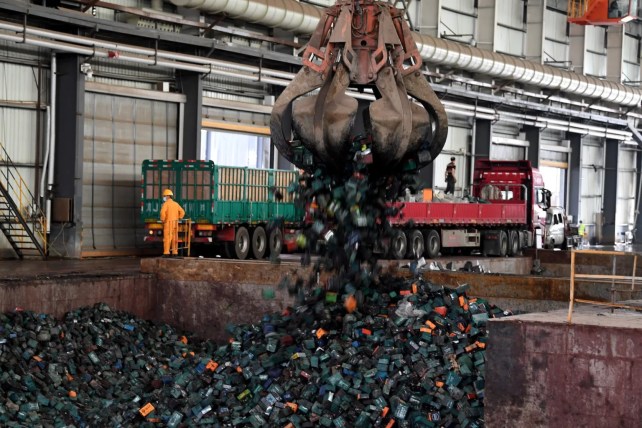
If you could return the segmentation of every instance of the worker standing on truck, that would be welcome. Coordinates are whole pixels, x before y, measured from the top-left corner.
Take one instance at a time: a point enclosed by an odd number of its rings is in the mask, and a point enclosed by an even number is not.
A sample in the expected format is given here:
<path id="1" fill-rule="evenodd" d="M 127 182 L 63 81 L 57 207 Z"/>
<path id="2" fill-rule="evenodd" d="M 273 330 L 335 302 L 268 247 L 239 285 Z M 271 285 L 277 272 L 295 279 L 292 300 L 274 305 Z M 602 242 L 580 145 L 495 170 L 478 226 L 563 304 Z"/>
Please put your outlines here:
<path id="1" fill-rule="evenodd" d="M 580 237 L 580 247 L 582 248 L 584 244 L 585 228 L 585 224 L 583 224 L 582 220 L 580 220 L 578 228 L 578 233 Z"/>
<path id="2" fill-rule="evenodd" d="M 451 157 L 450 160 L 451 162 L 447 165 L 445 175 L 445 180 L 447 184 L 446 191 L 445 189 L 445 194 L 449 193 L 454 195 L 455 186 L 456 180 L 455 174 L 456 172 L 455 157 Z"/>
<path id="3" fill-rule="evenodd" d="M 160 218 L 163 223 L 163 239 L 164 249 L 163 256 L 166 257 L 170 256 L 170 249 L 172 256 L 178 256 L 178 226 L 179 220 L 183 218 L 185 214 L 185 212 L 179 204 L 173 200 L 173 192 L 169 189 L 165 189 L 163 192 L 163 203 L 160 214 Z"/>

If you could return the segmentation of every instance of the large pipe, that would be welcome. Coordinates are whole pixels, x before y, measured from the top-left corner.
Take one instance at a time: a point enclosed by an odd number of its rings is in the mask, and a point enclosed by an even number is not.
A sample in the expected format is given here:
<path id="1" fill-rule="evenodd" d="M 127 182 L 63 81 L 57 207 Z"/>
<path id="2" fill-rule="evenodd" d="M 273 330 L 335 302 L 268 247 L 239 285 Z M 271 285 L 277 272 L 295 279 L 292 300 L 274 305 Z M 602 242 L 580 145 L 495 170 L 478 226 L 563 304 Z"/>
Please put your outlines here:
<path id="1" fill-rule="evenodd" d="M 47 171 L 48 177 L 46 200 L 46 228 L 50 232 L 52 196 L 54 181 L 55 154 L 56 150 L 56 131 L 57 77 L 57 60 L 56 53 L 53 51 L 51 58 L 51 77 L 50 100 L 50 144 L 48 151 L 48 167 Z"/>
<path id="2" fill-rule="evenodd" d="M 642 100 L 642 93 L 639 89 L 614 82 L 606 81 L 511 56 L 484 50 L 463 44 L 416 33 L 412 33 L 422 57 L 426 62 L 513 81 L 517 83 L 564 92 L 581 97 L 596 98 L 619 105 L 632 106 L 639 105 Z M 196 8 L 213 13 L 224 13 L 232 18 L 303 34 L 312 34 L 324 13 L 322 8 L 292 0 L 171 0 L 173 4 L 190 8 Z"/>
<path id="3" fill-rule="evenodd" d="M 26 27 L 27 34 L 9 34 L 0 32 L 0 40 L 4 40 L 36 46 L 57 51 L 104 58 L 109 57 L 109 50 L 120 52 L 119 60 L 138 64 L 153 65 L 174 69 L 194 71 L 199 73 L 230 77 L 255 82 L 259 82 L 286 87 L 291 81 L 295 74 L 270 69 L 164 51 L 159 51 L 128 45 L 117 44 L 79 36 L 72 36 L 62 33 L 30 27 Z M 498 111 L 494 109 L 462 104 L 452 105 L 447 100 L 445 104 L 448 113 L 472 117 L 483 117 L 488 119 L 505 121 L 583 134 L 599 136 L 620 140 L 627 140 L 631 138 L 630 132 L 541 117 Z M 21 33 L 25 30 L 22 26 L 6 22 L 0 20 L 0 29 L 14 31 Z M 369 93 L 359 93 L 350 91 L 352 97 L 373 100 L 373 95 Z M 53 175 L 53 158 L 50 152 L 47 173 Z M 55 87 L 55 55 L 52 59 L 52 87 Z M 53 123 L 55 114 L 52 107 L 50 123 Z M 55 142 L 52 143 L 51 151 L 55 151 Z M 55 129 L 50 129 L 52 136 Z M 54 91 L 51 98 L 55 98 Z M 43 37 L 33 37 L 38 35 Z"/>
<path id="4" fill-rule="evenodd" d="M 293 0 L 171 0 L 174 5 L 190 8 L 196 8 L 214 13 L 224 13 L 231 18 L 259 24 L 272 28 L 277 28 L 302 34 L 311 34 L 315 29 L 324 12 L 322 8 Z"/>

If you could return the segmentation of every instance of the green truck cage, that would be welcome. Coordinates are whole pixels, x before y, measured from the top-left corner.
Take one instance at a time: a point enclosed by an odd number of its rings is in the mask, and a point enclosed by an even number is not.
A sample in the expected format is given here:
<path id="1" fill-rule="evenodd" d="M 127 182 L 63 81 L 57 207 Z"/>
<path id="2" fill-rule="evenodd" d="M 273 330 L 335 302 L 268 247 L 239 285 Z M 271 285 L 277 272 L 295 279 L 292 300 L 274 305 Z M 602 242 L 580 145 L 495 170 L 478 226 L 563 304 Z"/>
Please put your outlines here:
<path id="1" fill-rule="evenodd" d="M 141 216 L 145 223 L 158 222 L 162 203 L 162 191 L 166 188 L 173 190 L 175 200 L 185 209 L 186 215 L 195 224 L 234 225 L 250 225 L 261 224 L 277 218 L 282 218 L 285 223 L 299 223 L 303 221 L 304 211 L 294 203 L 293 196 L 287 192 L 290 184 L 297 179 L 297 171 L 292 171 L 220 166 L 211 161 L 144 160 L 142 167 Z M 274 196 L 278 193 L 283 196 L 281 200 Z"/>

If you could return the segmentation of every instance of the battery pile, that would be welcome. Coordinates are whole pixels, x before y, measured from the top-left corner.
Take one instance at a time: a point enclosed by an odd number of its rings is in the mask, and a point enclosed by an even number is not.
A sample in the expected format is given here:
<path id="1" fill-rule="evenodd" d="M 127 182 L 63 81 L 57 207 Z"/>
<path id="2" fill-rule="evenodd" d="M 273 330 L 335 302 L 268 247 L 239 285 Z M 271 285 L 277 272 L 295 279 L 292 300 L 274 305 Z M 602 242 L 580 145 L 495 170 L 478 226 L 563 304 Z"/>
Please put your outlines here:
<path id="1" fill-rule="evenodd" d="M 197 426 L 352 427 L 481 426 L 483 413 L 485 326 L 488 317 L 503 316 L 503 312 L 482 300 L 467 298 L 464 286 L 452 291 L 418 279 L 381 278 L 376 288 L 359 289 L 357 309 L 349 313 L 337 293 L 315 287 L 300 305 L 278 314 L 266 315 L 253 325 L 227 326 L 231 341 L 221 346 L 184 335 L 167 326 L 140 320 L 126 313 L 114 311 L 104 304 L 71 312 L 60 323 L 48 316 L 27 312 L 11 312 L 0 318 L 0 426 L 58 427 L 107 426 Z"/>

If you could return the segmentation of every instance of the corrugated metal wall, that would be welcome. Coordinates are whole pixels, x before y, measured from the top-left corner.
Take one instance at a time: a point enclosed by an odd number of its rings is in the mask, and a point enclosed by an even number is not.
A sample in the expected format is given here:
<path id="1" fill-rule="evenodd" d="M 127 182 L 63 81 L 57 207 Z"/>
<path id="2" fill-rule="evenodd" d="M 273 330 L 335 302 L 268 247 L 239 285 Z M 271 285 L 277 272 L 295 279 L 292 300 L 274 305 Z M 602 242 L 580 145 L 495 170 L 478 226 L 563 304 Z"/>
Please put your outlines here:
<path id="1" fill-rule="evenodd" d="M 41 93 L 44 98 L 48 90 L 49 75 L 48 70 L 42 73 L 42 82 L 39 82 L 39 73 L 36 66 L 26 65 L 15 63 L 0 62 L 0 142 L 4 147 L 12 161 L 18 166 L 18 171 L 32 194 L 37 197 L 36 192 L 40 160 L 38 157 L 42 158 L 42 142 L 44 138 L 45 116 L 45 110 L 36 110 L 36 103 L 38 99 L 38 85 L 42 84 Z M 14 254 L 4 236 L 0 234 L 0 257 L 13 257 Z M 37 128 L 38 115 L 40 115 L 40 141 L 37 137 L 38 133 Z M 43 105 L 47 102 L 46 98 L 42 100 Z"/>
<path id="2" fill-rule="evenodd" d="M 444 191 L 446 187 L 445 178 L 446 165 L 450 162 L 450 157 L 455 157 L 456 161 L 456 176 L 457 180 L 455 193 L 458 197 L 462 195 L 463 189 L 467 188 L 468 182 L 467 172 L 472 166 L 468 164 L 468 149 L 471 139 L 471 130 L 469 127 L 449 126 L 449 131 L 447 139 L 442 152 L 434 161 L 433 178 L 434 188 L 438 190 Z"/>
<path id="3" fill-rule="evenodd" d="M 603 140 L 586 138 L 582 145 L 582 162 L 580 195 L 581 199 L 580 204 L 580 219 L 587 224 L 592 224 L 596 223 L 596 216 L 601 213 L 603 202 L 604 176 L 604 144 Z"/>
<path id="4" fill-rule="evenodd" d="M 98 252 L 108 254 L 115 251 L 134 250 L 142 247 L 144 232 L 140 216 L 140 192 L 141 164 L 144 159 L 177 159 L 178 104 L 174 103 L 92 93 L 87 92 L 85 98 L 84 160 L 83 179 L 83 255 Z"/>
<path id="5" fill-rule="evenodd" d="M 526 33 L 525 29 L 526 23 L 524 14 L 526 10 L 523 2 L 512 0 L 496 0 L 495 7 L 495 13 L 497 21 L 497 25 L 495 29 L 494 46 L 495 51 L 520 57 L 524 56 L 525 41 Z"/>
<path id="6" fill-rule="evenodd" d="M 630 146 L 621 146 L 618 158 L 618 188 L 617 199 L 616 222 L 616 241 L 621 239 L 621 234 L 629 230 L 629 226 L 634 227 L 635 199 L 638 190 L 636 186 L 637 180 L 636 162 L 638 153 Z"/>
<path id="7" fill-rule="evenodd" d="M 19 170 L 23 178 L 32 191 L 36 189 L 35 176 L 35 170 L 32 166 L 36 165 L 38 161 L 35 156 L 37 151 L 36 126 L 38 112 L 35 108 L 35 104 L 38 98 L 38 92 L 37 71 L 35 67 L 5 63 L 0 63 L 0 101 L 35 103 L 29 108 L 8 107 L 0 105 L 0 123 L 5 125 L 0 127 L 0 141 L 4 146 L 14 163 L 26 166 Z M 44 127 L 44 115 L 41 111 L 41 118 Z"/>

